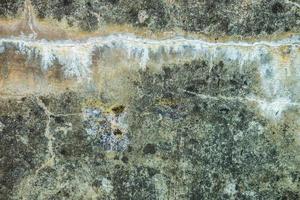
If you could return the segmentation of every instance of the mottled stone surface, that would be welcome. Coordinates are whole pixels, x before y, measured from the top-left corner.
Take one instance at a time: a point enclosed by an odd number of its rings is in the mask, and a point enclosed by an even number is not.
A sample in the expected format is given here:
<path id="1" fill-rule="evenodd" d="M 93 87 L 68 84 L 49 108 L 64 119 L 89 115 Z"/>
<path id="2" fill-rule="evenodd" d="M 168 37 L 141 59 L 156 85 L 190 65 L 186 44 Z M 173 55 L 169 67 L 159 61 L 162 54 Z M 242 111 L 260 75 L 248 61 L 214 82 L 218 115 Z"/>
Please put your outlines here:
<path id="1" fill-rule="evenodd" d="M 280 121 L 273 121 L 260 115 L 254 107 L 241 100 L 229 98 L 245 92 L 252 86 L 247 85 L 251 77 L 251 72 L 241 78 L 241 74 L 232 75 L 227 82 L 222 77 L 228 76 L 224 67 L 220 63 L 214 66 L 214 73 L 205 75 L 208 64 L 200 60 L 185 64 L 165 67 L 161 75 L 148 72 L 140 72 L 141 81 L 136 83 L 136 93 L 127 105 L 117 105 L 107 110 L 104 105 L 105 100 L 100 97 L 68 92 L 58 95 L 27 97 L 18 100 L 13 98 L 1 100 L 1 199 L 8 199 L 170 199 L 298 199 L 300 178 L 299 159 L 299 144 L 294 137 L 299 137 L 299 107 L 289 111 Z M 209 96 L 205 98 L 184 92 L 179 92 L 178 87 Z M 224 91 L 228 98 L 218 97 Z M 50 138 L 48 132 L 52 133 Z M 121 119 L 123 114 L 125 119 Z"/>
<path id="2" fill-rule="evenodd" d="M 300 200 L 300 67 L 299 1 L 245 1 L 190 1 L 172 0 L 142 1 L 112 0 L 108 1 L 78 0 L 50 1 L 32 0 L 38 15 L 46 21 L 36 19 L 29 0 L 19 23 L 12 23 L 6 18 L 0 21 L 0 27 L 12 26 L 5 32 L 0 29 L 0 200 L 86 200 L 149 200 L 181 199 L 202 200 L 210 199 L 273 200 Z M 91 31 L 111 23 L 116 27 L 122 24 L 131 24 L 143 32 L 150 30 L 154 35 L 150 38 L 138 36 L 127 32 L 105 35 L 93 31 L 85 39 L 77 40 L 69 35 L 55 40 L 50 36 L 57 30 L 63 31 L 64 27 L 59 23 L 58 27 L 44 23 L 51 17 Z M 7 17 L 15 16 L 24 3 L 17 1 L 0 1 L 0 15 Z M 184 35 L 162 38 L 158 37 L 158 32 L 171 30 L 176 32 L 177 28 L 187 31 Z M 248 39 L 204 37 L 200 32 L 216 35 L 254 35 Z M 258 34 L 275 34 L 263 39 Z M 80 35 L 80 31 L 72 33 Z"/>
<path id="3" fill-rule="evenodd" d="M 146 27 L 154 31 L 159 30 L 173 30 L 179 28 L 187 31 L 191 31 L 218 34 L 230 34 L 247 35 L 268 34 L 276 32 L 299 31 L 300 23 L 300 4 L 299 0 L 210 0 L 99 0 L 53 0 L 49 1 L 39 0 L 31 0 L 36 7 L 40 17 L 52 17 L 59 20 L 66 19 L 69 24 L 73 25 L 77 24 L 85 30 L 94 30 L 108 23 L 129 24 L 140 27 Z M 24 0 L 4 0 L 0 5 L 0 15 L 7 16 L 12 16 L 16 15 L 17 11 L 23 4 Z"/>

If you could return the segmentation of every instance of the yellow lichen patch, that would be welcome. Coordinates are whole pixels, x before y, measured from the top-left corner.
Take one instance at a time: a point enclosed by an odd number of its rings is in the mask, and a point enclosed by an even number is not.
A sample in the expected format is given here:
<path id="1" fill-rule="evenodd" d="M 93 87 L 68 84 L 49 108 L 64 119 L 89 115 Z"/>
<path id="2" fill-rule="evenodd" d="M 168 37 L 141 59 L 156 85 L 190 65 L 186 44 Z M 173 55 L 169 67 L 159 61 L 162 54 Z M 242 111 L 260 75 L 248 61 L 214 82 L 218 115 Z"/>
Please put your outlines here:
<path id="1" fill-rule="evenodd" d="M 178 104 L 178 100 L 169 98 L 158 98 L 160 99 L 156 99 L 157 104 L 163 106 L 173 106 Z"/>
<path id="2" fill-rule="evenodd" d="M 103 102 L 100 98 L 96 98 L 90 97 L 91 98 L 86 98 L 82 103 L 82 107 L 91 108 L 97 108 L 101 110 L 106 113 L 116 113 L 112 110 L 115 108 L 121 105 L 115 105 L 111 102 Z"/>
<path id="3" fill-rule="evenodd" d="M 109 110 L 109 105 L 106 104 L 108 103 L 105 103 L 99 99 L 97 98 L 89 98 L 85 99 L 82 103 L 82 107 L 87 107 L 92 108 L 90 107 L 94 108 L 98 108 L 102 110 L 107 111 Z"/>
<path id="4" fill-rule="evenodd" d="M 118 115 L 125 111 L 125 105 L 113 104 L 113 102 L 104 102 L 98 98 L 86 98 L 82 103 L 82 107 L 85 108 L 97 108 L 108 114 Z"/>
<path id="5" fill-rule="evenodd" d="M 111 112 L 112 112 L 117 115 L 121 114 L 123 111 L 124 113 L 125 107 L 124 105 L 115 105 L 110 107 Z"/>

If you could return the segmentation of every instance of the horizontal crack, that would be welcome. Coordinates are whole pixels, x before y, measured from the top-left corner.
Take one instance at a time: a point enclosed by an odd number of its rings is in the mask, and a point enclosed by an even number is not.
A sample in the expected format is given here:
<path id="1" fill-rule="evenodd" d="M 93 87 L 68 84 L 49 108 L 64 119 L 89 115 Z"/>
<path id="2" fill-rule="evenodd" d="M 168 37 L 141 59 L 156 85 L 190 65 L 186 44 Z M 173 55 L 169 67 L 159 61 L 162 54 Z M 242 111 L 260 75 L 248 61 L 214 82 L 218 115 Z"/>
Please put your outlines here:
<path id="1" fill-rule="evenodd" d="M 51 112 L 42 101 L 38 98 L 37 97 L 37 102 L 38 104 L 44 111 L 49 118 L 54 117 L 60 117 L 75 116 L 82 115 L 82 113 L 76 113 L 62 114 L 58 114 L 60 113 L 56 114 Z"/>
<path id="2" fill-rule="evenodd" d="M 260 103 L 266 103 L 267 101 L 262 99 L 258 99 L 253 97 L 243 97 L 245 98 L 239 97 L 230 97 L 221 95 L 215 96 L 201 94 L 186 90 L 182 89 L 179 89 L 179 91 L 189 94 L 199 97 L 203 99 L 218 100 L 222 99 L 225 100 L 234 101 L 238 101 L 242 102 L 246 101 Z M 300 106 L 300 103 L 293 102 L 289 102 L 291 103 L 287 103 L 291 106 Z"/>

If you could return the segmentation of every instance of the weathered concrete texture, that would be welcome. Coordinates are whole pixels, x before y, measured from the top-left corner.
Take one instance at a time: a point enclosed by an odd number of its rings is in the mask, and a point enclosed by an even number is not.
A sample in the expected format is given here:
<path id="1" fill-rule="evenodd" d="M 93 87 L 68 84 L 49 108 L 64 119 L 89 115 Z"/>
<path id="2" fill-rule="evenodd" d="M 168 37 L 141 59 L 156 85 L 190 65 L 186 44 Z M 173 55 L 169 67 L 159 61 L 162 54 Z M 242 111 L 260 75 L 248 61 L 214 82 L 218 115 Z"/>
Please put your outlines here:
<path id="1" fill-rule="evenodd" d="M 249 35 L 266 34 L 299 30 L 300 24 L 300 4 L 299 0 L 257 0 L 253 1 L 247 0 L 228 0 L 224 1 L 220 0 L 215 1 L 207 0 L 149 0 L 145 1 L 137 0 L 70 0 L 55 0 L 51 1 L 33 0 L 33 3 L 38 11 L 39 18 L 52 17 L 59 20 L 66 19 L 70 25 L 78 25 L 86 30 L 94 30 L 108 23 L 126 24 L 130 24 L 141 27 L 147 27 L 153 31 L 160 30 L 172 30 L 179 28 L 188 31 L 200 32 L 216 34 L 228 34 Z M 18 10 L 23 4 L 23 0 L 4 1 L 0 2 L 0 15 L 5 16 L 15 16 Z"/>
<path id="2" fill-rule="evenodd" d="M 299 200 L 300 195 L 300 78 L 299 1 L 295 0 L 242 0 L 215 1 L 173 0 L 114 0 L 106 1 L 86 0 L 32 1 L 40 18 L 46 18 L 46 26 L 42 20 L 36 20 L 31 3 L 27 0 L 22 20 L 1 20 L 0 60 L 0 200 L 49 200 L 58 199 L 83 200 L 107 200 L 224 199 L 236 199 Z M 122 33 L 76 40 L 62 30 L 54 38 L 50 16 L 86 30 L 94 30 L 108 24 L 130 24 L 137 27 L 145 27 L 139 31 L 151 30 L 156 34 L 151 38 Z M 246 41 L 217 37 L 200 38 L 199 31 L 215 35 L 252 35 L 288 32 L 297 33 L 276 35 L 264 40 L 253 37 Z M 0 1 L 0 15 L 7 17 L 16 16 L 24 0 Z M 158 39 L 159 31 L 177 30 L 177 28 L 189 32 L 186 36 Z M 191 31 L 197 33 L 191 37 Z"/>
<path id="3" fill-rule="evenodd" d="M 201 60 L 196 60 L 185 64 L 166 65 L 161 73 L 154 73 L 147 70 L 139 72 L 139 79 L 134 81 L 134 94 L 126 104 L 110 106 L 109 100 L 95 94 L 88 94 L 69 91 L 59 95 L 30 96 L 19 99 L 2 99 L 0 104 L 1 114 L 1 175 L 1 199 L 155 199 L 299 199 L 300 184 L 299 131 L 299 107 L 295 107 L 285 112 L 280 120 L 265 118 L 257 107 L 236 96 L 242 97 L 259 84 L 255 79 L 256 69 L 246 74 L 237 71 L 233 73 L 226 70 L 231 67 L 217 62 L 210 73 L 208 62 Z"/>

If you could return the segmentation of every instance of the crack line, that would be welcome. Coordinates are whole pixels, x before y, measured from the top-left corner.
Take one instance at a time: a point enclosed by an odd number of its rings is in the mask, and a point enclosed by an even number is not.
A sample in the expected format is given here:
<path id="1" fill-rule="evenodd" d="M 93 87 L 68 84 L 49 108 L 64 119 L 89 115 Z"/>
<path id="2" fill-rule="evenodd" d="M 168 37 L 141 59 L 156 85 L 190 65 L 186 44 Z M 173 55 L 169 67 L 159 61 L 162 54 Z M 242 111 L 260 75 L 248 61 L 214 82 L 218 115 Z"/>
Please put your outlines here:
<path id="1" fill-rule="evenodd" d="M 50 130 L 50 126 L 52 113 L 50 112 L 46 106 L 42 101 L 41 99 L 37 98 L 36 97 L 37 104 L 42 108 L 45 113 L 47 117 L 47 121 L 44 135 L 48 140 L 48 145 L 47 143 L 48 151 L 48 157 L 36 171 L 36 174 L 38 174 L 40 170 L 44 169 L 45 167 L 50 166 L 50 167 L 54 166 L 55 162 L 55 153 L 53 149 L 53 140 L 55 139 L 53 135 Z"/>
<path id="2" fill-rule="evenodd" d="M 221 95 L 215 96 L 201 94 L 190 91 L 183 89 L 179 89 L 179 91 L 189 94 L 199 97 L 203 99 L 218 100 L 222 99 L 232 101 L 238 101 L 242 102 L 246 101 L 260 103 L 260 104 L 268 102 L 266 100 L 254 98 L 255 97 L 243 97 L 245 98 L 237 97 L 230 97 Z M 293 106 L 300 107 L 300 103 L 292 102 L 287 105 Z"/>

